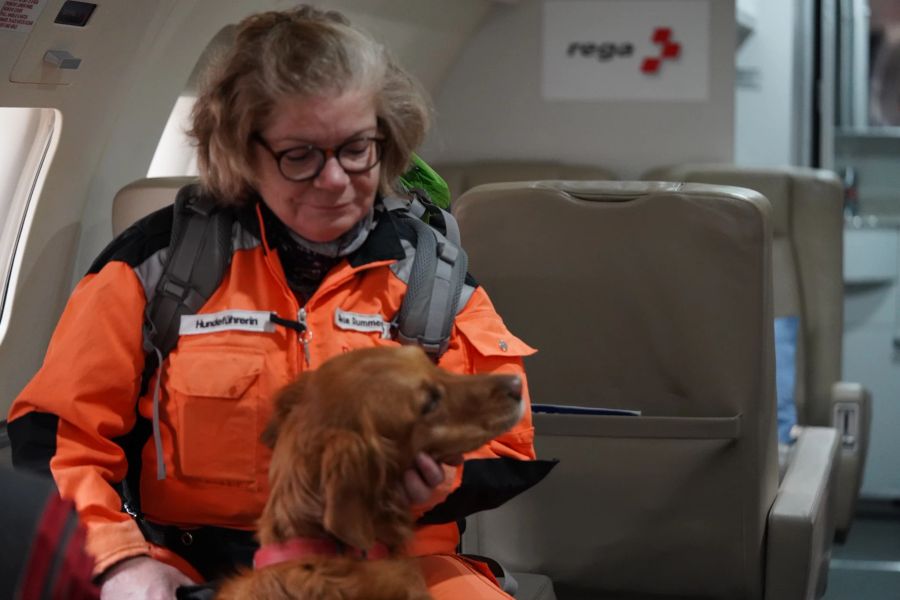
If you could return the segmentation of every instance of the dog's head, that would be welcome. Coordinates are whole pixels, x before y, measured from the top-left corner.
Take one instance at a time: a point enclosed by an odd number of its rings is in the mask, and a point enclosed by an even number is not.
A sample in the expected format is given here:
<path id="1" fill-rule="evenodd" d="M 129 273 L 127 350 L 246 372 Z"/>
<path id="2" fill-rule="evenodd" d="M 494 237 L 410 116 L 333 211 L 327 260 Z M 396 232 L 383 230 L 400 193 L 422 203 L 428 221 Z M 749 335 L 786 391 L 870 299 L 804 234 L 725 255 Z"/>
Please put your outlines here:
<path id="1" fill-rule="evenodd" d="M 439 460 L 475 449 L 512 427 L 522 416 L 521 379 L 505 375 L 454 375 L 435 366 L 420 348 L 410 346 L 365 349 L 339 355 L 285 388 L 276 399 L 275 412 L 263 440 L 274 448 L 270 472 L 271 495 L 259 529 L 264 542 L 279 541 L 298 535 L 308 535 L 311 522 L 350 546 L 367 549 L 377 540 L 395 548 L 411 533 L 411 516 L 402 491 L 401 475 L 412 463 L 419 450 Z"/>

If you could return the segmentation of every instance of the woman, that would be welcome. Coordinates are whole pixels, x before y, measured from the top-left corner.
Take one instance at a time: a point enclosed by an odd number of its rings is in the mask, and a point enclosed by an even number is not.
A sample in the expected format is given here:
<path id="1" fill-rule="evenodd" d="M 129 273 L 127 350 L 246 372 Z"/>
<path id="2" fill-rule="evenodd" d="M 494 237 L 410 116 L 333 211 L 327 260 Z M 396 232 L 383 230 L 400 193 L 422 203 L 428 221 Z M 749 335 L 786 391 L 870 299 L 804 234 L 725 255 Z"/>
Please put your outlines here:
<path id="1" fill-rule="evenodd" d="M 104 598 L 173 598 L 176 587 L 220 576 L 253 555 L 252 529 L 266 498 L 268 450 L 257 440 L 271 412 L 270 399 L 278 388 L 334 355 L 358 347 L 397 343 L 378 332 L 347 329 L 336 316 L 343 311 L 389 322 L 398 311 L 407 286 L 392 269 L 405 259 L 404 230 L 380 207 L 425 135 L 428 122 L 427 104 L 417 85 L 370 37 L 349 26 L 341 15 L 307 8 L 259 14 L 240 23 L 235 46 L 208 81 L 195 106 L 192 133 L 197 140 L 202 190 L 235 215 L 234 251 L 224 279 L 199 312 L 212 320 L 239 310 L 280 317 L 255 331 L 230 326 L 185 332 L 151 381 L 143 380 L 142 315 L 168 245 L 173 211 L 154 213 L 112 242 L 74 291 L 51 342 L 43 367 L 14 403 L 9 417 L 16 464 L 51 470 L 63 496 L 74 500 L 88 531 L 88 549 L 95 558 Z M 521 357 L 534 351 L 507 331 L 483 290 L 478 287 L 456 318 L 453 335 L 440 366 L 458 372 L 507 372 L 523 375 Z M 455 555 L 459 532 L 453 523 L 419 528 L 408 550 L 418 559 L 435 598 L 507 598 L 479 568 Z M 407 494 L 418 514 L 442 502 L 460 481 L 459 469 L 421 455 L 404 480 Z M 534 458 L 529 410 L 514 429 L 473 454 L 480 457 Z M 158 435 L 142 439 L 139 465 L 128 463 L 123 442 L 141 424 L 154 420 L 154 387 L 158 384 Z M 127 472 L 140 468 L 141 519 L 124 512 L 119 491 Z"/>

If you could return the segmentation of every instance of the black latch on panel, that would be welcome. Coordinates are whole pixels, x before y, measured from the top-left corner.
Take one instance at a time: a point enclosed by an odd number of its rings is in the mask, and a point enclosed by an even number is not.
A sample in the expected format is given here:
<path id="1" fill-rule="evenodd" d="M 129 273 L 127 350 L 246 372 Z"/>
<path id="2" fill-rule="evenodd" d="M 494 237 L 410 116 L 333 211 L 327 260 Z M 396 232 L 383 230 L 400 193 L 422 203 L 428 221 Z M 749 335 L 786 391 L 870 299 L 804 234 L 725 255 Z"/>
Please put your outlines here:
<path id="1" fill-rule="evenodd" d="M 97 5 L 93 3 L 71 0 L 67 0 L 63 5 L 56 17 L 54 22 L 59 24 L 82 27 L 86 25 Z"/>

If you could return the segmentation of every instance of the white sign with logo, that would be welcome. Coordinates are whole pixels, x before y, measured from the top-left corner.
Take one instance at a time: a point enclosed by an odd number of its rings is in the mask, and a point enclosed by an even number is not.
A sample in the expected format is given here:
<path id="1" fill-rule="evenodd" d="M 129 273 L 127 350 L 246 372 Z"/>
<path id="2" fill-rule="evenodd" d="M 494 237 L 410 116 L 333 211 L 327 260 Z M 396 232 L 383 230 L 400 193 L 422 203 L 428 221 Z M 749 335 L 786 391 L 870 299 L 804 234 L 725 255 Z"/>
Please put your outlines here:
<path id="1" fill-rule="evenodd" d="M 704 101 L 709 96 L 711 0 L 558 0 L 545 2 L 543 6 L 543 68 L 542 85 L 543 97 L 548 100 L 623 100 Z"/>
<path id="2" fill-rule="evenodd" d="M 0 3 L 0 31 L 15 31 L 26 32 L 30 31 L 40 15 L 47 0 L 2 0 Z"/>

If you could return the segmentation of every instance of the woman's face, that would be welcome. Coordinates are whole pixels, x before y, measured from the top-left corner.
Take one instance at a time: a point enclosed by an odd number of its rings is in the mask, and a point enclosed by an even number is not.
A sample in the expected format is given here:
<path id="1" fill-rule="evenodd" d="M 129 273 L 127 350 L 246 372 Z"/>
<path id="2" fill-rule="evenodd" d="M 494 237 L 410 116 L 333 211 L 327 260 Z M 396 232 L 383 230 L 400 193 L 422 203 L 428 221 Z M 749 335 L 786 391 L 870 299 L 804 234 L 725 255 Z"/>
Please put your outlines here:
<path id="1" fill-rule="evenodd" d="M 324 149 L 333 149 L 357 138 L 378 136 L 375 106 L 371 94 L 352 89 L 337 96 L 307 97 L 288 97 L 276 103 L 268 123 L 259 133 L 262 143 L 255 143 L 256 189 L 266 204 L 282 222 L 302 237 L 315 242 L 325 242 L 334 240 L 349 230 L 367 214 L 373 205 L 379 182 L 379 166 L 359 174 L 347 174 L 333 153 L 329 153 L 321 171 L 314 178 L 298 182 L 289 180 L 283 176 L 273 155 L 294 148 L 311 145 Z"/>

